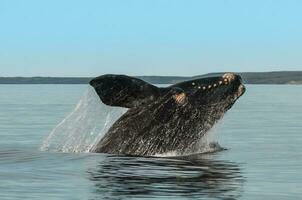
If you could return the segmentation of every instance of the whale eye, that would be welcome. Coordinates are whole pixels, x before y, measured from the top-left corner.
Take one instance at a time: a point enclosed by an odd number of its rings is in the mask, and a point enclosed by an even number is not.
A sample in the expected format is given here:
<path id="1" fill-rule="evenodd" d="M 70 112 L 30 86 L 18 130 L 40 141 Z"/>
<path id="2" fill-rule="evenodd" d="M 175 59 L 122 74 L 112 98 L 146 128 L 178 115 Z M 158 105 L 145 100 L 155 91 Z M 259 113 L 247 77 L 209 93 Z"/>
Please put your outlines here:
<path id="1" fill-rule="evenodd" d="M 219 81 L 219 85 L 223 84 L 222 83 L 222 81 Z"/>
<path id="2" fill-rule="evenodd" d="M 218 85 L 216 84 L 212 85 L 215 87 Z"/>
<path id="3" fill-rule="evenodd" d="M 176 102 L 176 103 L 180 104 L 184 104 L 185 103 L 186 97 L 185 93 L 179 93 L 181 94 L 177 94 L 173 95 L 173 97 Z"/>
<path id="4" fill-rule="evenodd" d="M 210 85 L 208 85 L 209 90 L 212 86 Z"/>

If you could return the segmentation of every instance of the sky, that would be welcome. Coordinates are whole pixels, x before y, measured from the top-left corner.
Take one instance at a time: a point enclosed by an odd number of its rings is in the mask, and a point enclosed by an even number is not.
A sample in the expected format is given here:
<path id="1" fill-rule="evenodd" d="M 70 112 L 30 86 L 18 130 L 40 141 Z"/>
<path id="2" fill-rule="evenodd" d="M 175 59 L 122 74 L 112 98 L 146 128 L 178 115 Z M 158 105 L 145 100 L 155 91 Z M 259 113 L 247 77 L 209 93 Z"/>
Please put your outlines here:
<path id="1" fill-rule="evenodd" d="M 302 0 L 252 0 L 248 1 L 234 0 L 103 0 L 0 0 L 0 76 L 96 76 L 109 73 L 135 75 L 173 75 L 188 76 L 214 72 L 231 71 L 235 72 L 252 71 L 302 70 Z"/>

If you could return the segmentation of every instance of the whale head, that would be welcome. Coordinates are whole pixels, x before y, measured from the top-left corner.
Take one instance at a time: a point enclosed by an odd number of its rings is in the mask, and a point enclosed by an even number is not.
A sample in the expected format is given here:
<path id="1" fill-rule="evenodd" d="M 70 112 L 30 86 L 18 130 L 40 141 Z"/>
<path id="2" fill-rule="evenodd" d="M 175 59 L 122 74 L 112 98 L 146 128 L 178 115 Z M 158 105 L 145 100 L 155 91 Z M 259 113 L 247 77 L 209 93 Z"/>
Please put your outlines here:
<path id="1" fill-rule="evenodd" d="M 170 86 L 172 88 L 180 88 L 184 92 L 175 99 L 182 100 L 179 102 L 186 102 L 186 100 L 197 108 L 203 108 L 210 107 L 214 110 L 218 108 L 218 107 L 222 108 L 226 111 L 231 108 L 231 107 L 239 97 L 243 95 L 245 91 L 245 87 L 242 82 L 242 78 L 238 75 L 233 73 L 224 73 L 223 75 L 201 78 L 187 81 Z"/>

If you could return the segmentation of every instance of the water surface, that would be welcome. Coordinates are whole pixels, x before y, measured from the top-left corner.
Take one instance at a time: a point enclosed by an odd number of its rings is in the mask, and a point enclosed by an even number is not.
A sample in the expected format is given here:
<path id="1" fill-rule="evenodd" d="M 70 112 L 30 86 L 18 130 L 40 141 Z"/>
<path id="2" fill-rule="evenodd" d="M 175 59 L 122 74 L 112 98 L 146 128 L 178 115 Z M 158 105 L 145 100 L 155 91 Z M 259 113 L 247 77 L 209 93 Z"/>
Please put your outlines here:
<path id="1" fill-rule="evenodd" d="M 44 152 L 39 150 L 43 141 L 55 126 L 72 110 L 86 89 L 87 85 L 0 85 L 0 199 L 142 199 L 146 198 L 167 199 L 292 199 L 299 199 L 302 194 L 302 175 L 301 171 L 302 163 L 302 123 L 302 86 L 294 86 L 277 85 L 269 86 L 256 86 L 248 85 L 246 94 L 237 102 L 215 129 L 216 137 L 220 144 L 228 150 L 213 154 L 205 155 L 196 155 L 180 158 L 154 158 L 128 157 L 86 153 L 68 153 Z"/>

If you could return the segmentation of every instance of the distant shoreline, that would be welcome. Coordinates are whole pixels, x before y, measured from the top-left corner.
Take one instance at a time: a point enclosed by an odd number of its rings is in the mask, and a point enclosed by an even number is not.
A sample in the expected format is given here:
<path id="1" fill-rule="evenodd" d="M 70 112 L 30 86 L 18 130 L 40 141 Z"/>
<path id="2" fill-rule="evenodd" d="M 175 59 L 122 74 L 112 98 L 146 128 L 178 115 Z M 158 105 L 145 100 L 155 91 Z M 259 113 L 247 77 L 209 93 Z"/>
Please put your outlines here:
<path id="1" fill-rule="evenodd" d="M 242 72 L 236 73 L 241 75 L 244 83 L 249 84 L 302 84 L 302 71 L 277 71 L 273 72 Z M 93 77 L 0 77 L 0 84 L 88 84 Z M 152 76 L 136 76 L 136 77 L 144 80 L 150 83 L 157 84 L 172 84 L 184 81 L 208 76 L 219 75 L 223 73 L 210 73 L 202 75 L 194 76 Z"/>

